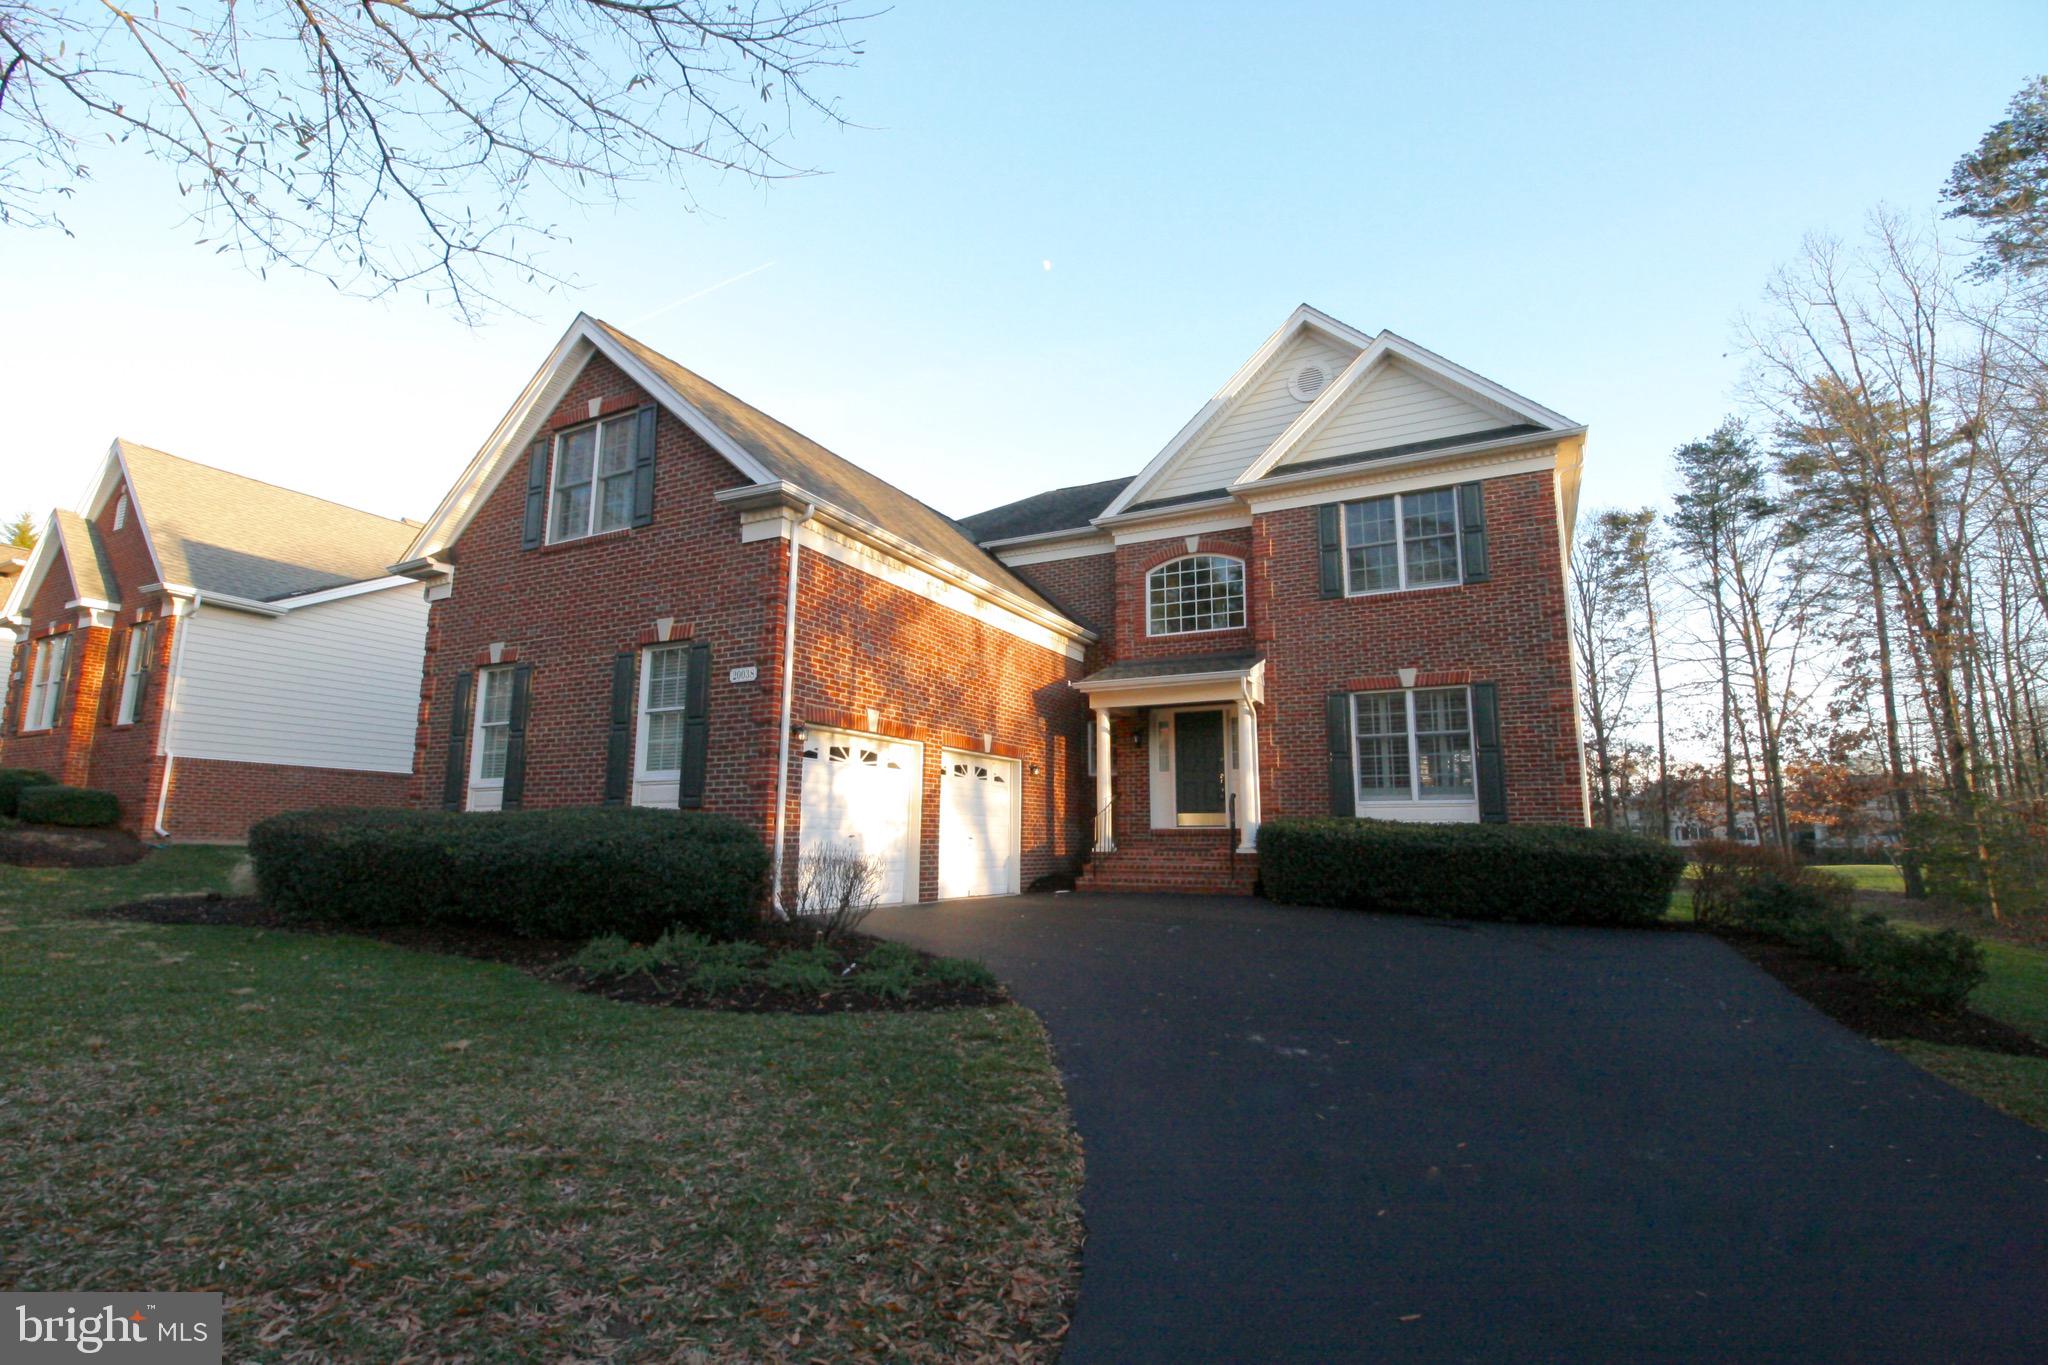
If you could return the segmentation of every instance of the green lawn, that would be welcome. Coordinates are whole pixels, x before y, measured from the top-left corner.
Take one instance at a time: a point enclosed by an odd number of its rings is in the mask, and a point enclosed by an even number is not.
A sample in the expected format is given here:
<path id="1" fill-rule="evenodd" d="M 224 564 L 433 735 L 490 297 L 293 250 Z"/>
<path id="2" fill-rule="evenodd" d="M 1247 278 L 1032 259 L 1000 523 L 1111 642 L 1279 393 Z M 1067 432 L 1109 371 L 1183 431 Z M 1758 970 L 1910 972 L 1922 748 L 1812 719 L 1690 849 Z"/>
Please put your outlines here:
<path id="1" fill-rule="evenodd" d="M 410 952 L 369 941 L 250 930 L 95 923 L 62 912 L 142 895 L 222 886 L 238 854 L 176 847 L 125 870 L 65 873 L 0 870 L 0 1287 L 42 1289 L 144 1286 L 225 1291 L 230 1359 L 1049 1359 L 1078 1250 L 1079 1152 L 1040 1028 L 1016 1007 L 917 1015 L 739 1016 L 623 1005 L 559 989 L 507 968 Z"/>
<path id="2" fill-rule="evenodd" d="M 1890 864 L 1853 864 L 1816 866 L 1814 870 L 1846 880 L 1859 891 L 1903 893 L 1903 881 L 1900 869 Z"/>
<path id="3" fill-rule="evenodd" d="M 2012 1057 L 1963 1048 L 1899 1041 L 1888 1045 L 1953 1084 L 2037 1126 L 2048 1128 L 2048 1060 Z M 2048 952 L 1982 939 L 1988 979 L 1970 996 L 1969 1006 L 2048 1042 Z M 1886 864 L 1823 866 L 1814 870 L 1845 878 L 1860 890 L 1901 892 L 1899 869 Z M 1677 922 L 1691 922 L 1690 887 L 1683 886 L 1672 895 L 1667 918 Z M 1911 918 L 1896 914 L 1899 923 L 1912 927 Z"/>

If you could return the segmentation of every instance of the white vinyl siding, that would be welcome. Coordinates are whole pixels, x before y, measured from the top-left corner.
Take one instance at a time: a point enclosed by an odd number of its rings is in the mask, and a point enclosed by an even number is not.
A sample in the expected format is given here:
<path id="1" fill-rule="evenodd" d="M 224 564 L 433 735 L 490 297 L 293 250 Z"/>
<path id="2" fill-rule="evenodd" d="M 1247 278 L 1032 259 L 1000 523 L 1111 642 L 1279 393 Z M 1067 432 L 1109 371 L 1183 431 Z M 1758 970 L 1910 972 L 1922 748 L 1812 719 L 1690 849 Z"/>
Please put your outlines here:
<path id="1" fill-rule="evenodd" d="M 1352 696 L 1354 778 L 1357 813 L 1384 819 L 1475 821 L 1478 817 L 1475 780 L 1475 754 L 1469 691 L 1464 686 L 1361 693 Z"/>
<path id="2" fill-rule="evenodd" d="M 27 731 L 46 730 L 54 726 L 62 697 L 64 677 L 69 657 L 70 639 L 68 635 L 53 635 L 33 645 L 34 659 L 23 726 Z"/>
<path id="3" fill-rule="evenodd" d="M 1315 364 L 1323 369 L 1327 382 L 1335 379 L 1357 354 L 1352 349 L 1309 332 L 1281 348 L 1263 372 L 1252 380 L 1235 408 L 1181 452 L 1155 482 L 1137 495 L 1138 501 L 1224 489 L 1250 466 L 1309 405 L 1289 392 L 1289 383 L 1304 365 Z"/>
<path id="4" fill-rule="evenodd" d="M 173 709 L 163 749 L 180 757 L 395 773 L 411 772 L 428 608 L 418 585 L 409 584 L 295 610 L 275 619 L 206 606 L 180 623 L 166 702 Z"/>
<path id="5" fill-rule="evenodd" d="M 1386 360 L 1362 382 L 1281 467 L 1406 444 L 1474 433 L 1513 424 L 1516 420 L 1485 409 L 1423 377 L 1418 371 L 1395 359 Z"/>

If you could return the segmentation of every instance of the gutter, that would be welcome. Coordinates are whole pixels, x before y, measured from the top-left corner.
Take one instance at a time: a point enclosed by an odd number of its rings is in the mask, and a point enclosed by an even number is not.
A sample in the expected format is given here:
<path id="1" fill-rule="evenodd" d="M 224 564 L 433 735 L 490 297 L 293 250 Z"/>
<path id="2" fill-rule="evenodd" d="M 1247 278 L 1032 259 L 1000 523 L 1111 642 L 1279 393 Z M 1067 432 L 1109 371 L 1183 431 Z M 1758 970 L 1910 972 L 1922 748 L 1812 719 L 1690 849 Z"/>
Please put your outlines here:
<path id="1" fill-rule="evenodd" d="M 783 880 L 785 861 L 789 757 L 793 714 L 793 684 L 801 531 L 816 513 L 816 503 L 808 503 L 788 539 L 789 554 L 784 629 L 785 634 L 782 667 L 774 848 L 772 904 L 778 918 L 787 920 L 791 914 L 783 901 Z"/>

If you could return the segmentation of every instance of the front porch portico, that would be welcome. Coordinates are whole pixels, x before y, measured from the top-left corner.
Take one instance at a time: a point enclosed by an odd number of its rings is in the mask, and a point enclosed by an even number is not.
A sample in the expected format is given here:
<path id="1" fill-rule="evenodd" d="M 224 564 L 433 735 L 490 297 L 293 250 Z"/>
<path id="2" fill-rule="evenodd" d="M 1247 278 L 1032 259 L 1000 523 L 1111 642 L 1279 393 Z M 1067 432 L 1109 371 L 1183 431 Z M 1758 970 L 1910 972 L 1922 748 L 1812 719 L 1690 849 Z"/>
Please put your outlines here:
<path id="1" fill-rule="evenodd" d="M 1131 720 L 1136 743 L 1145 750 L 1145 791 L 1126 793 L 1125 801 L 1143 800 L 1143 824 L 1146 829 L 1230 829 L 1238 832 L 1237 851 L 1254 852 L 1260 815 L 1258 763 L 1258 707 L 1263 704 L 1265 660 L 1257 653 L 1130 661 L 1114 664 L 1072 684 L 1089 697 L 1095 778 L 1094 853 L 1115 853 L 1116 767 L 1113 717 Z"/>

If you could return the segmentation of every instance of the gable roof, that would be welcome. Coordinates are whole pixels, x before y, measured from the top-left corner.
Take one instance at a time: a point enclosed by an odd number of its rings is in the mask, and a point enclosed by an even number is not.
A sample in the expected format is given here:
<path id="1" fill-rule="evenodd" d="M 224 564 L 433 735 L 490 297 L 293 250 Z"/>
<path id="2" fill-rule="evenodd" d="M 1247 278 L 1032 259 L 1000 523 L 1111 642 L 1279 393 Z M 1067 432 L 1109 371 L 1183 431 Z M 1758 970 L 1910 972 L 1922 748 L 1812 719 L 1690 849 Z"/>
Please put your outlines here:
<path id="1" fill-rule="evenodd" d="M 959 524 L 983 544 L 1068 530 L 1090 530 L 1092 521 L 1132 480 L 1128 476 L 1052 490 L 1031 496 L 959 519 Z"/>
<path id="2" fill-rule="evenodd" d="M 76 513 L 60 509 L 52 515 L 52 531 L 63 553 L 76 599 L 118 603 L 120 590 L 116 576 L 96 528 Z"/>
<path id="3" fill-rule="evenodd" d="M 1367 349 L 1374 338 L 1303 302 L 1283 322 L 1105 509 L 1102 516 L 1117 516 L 1142 499 L 1175 462 L 1179 456 L 1228 419 L 1251 394 L 1257 382 L 1280 353 L 1304 334 L 1316 334 L 1338 344 L 1354 353 Z"/>
<path id="4" fill-rule="evenodd" d="M 132 509 L 151 548 L 161 582 L 256 601 L 267 601 L 383 577 L 415 536 L 416 526 L 181 458 L 118 438 L 113 452 L 125 474 Z M 103 481 L 102 501 L 113 484 Z"/>
<path id="5" fill-rule="evenodd" d="M 604 355 L 755 484 L 786 483 L 817 502 L 879 529 L 915 549 L 1058 618 L 1063 614 L 1012 571 L 984 550 L 964 526 L 607 323 L 580 313 L 541 369 L 405 554 L 411 560 L 429 558 L 453 543 L 545 419 L 559 395 L 594 353 Z"/>
<path id="6" fill-rule="evenodd" d="M 1392 332 L 1383 330 L 1346 368 L 1231 485 L 1237 491 L 1270 475 L 1299 472 L 1300 466 L 1288 464 L 1290 457 L 1306 450 L 1312 441 L 1372 378 L 1393 365 L 1404 364 L 1439 387 L 1463 398 L 1475 410 L 1498 415 L 1499 426 L 1465 433 L 1445 448 L 1526 434 L 1582 432 L 1583 428 L 1568 418 Z M 1319 466 L 1332 466 L 1410 453 L 1386 447 L 1345 453 L 1312 462 Z M 1435 443 L 1423 441 L 1410 443 L 1429 450 Z"/>

